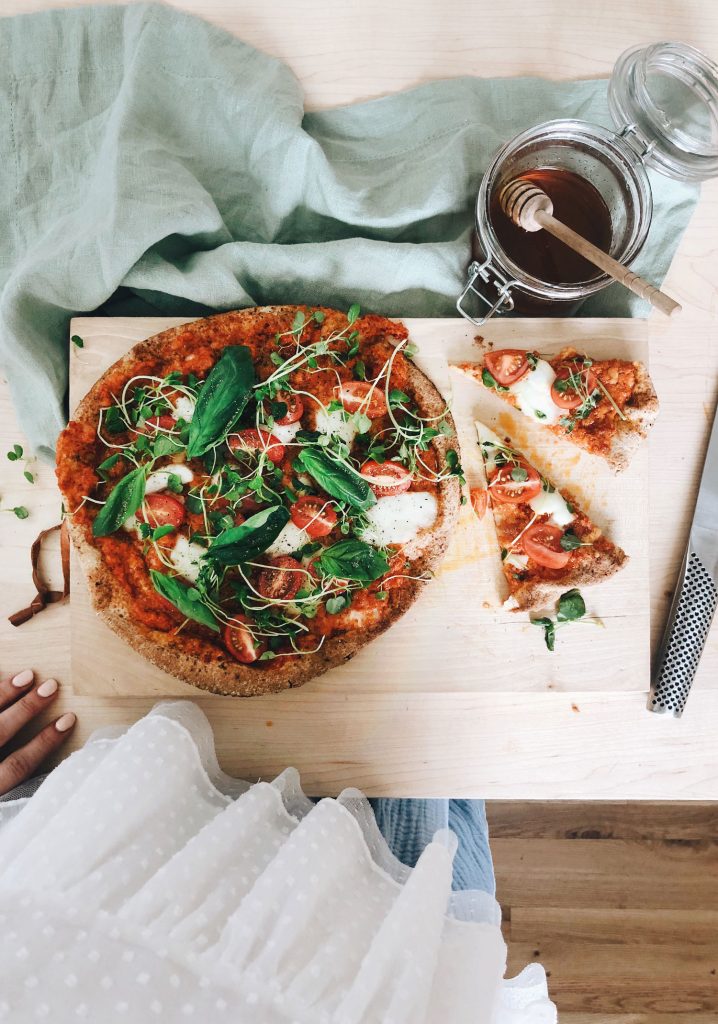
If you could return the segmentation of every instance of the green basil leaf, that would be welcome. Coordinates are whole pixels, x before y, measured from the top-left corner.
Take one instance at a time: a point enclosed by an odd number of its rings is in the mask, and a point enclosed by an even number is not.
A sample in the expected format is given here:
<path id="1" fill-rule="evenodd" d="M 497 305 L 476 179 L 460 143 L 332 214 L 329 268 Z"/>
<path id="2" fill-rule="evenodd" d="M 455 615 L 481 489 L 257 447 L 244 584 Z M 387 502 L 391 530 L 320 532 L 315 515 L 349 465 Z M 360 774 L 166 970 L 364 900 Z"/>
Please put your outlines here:
<path id="1" fill-rule="evenodd" d="M 557 617 L 559 621 L 574 621 L 583 617 L 586 612 L 586 608 L 584 600 L 578 589 L 573 589 L 561 595 L 559 599 Z"/>
<path id="2" fill-rule="evenodd" d="M 361 476 L 342 464 L 337 462 L 323 452 L 310 448 L 303 448 L 297 459 L 302 467 L 328 494 L 361 510 L 365 510 L 376 504 L 376 498 L 368 484 Z"/>
<path id="3" fill-rule="evenodd" d="M 250 351 L 246 346 L 234 346 L 225 349 L 220 359 L 210 372 L 200 392 L 190 426 L 188 452 L 190 458 L 201 456 L 218 443 L 230 432 L 249 400 L 255 380 L 255 373 Z"/>
<path id="4" fill-rule="evenodd" d="M 163 537 L 166 536 L 175 531 L 175 526 L 169 524 L 156 527 L 152 532 L 151 536 L 153 541 L 157 541 Z"/>
<path id="5" fill-rule="evenodd" d="M 532 624 L 542 627 L 544 631 L 544 637 L 546 645 L 549 651 L 554 651 L 555 647 L 555 624 L 551 618 L 545 617 L 531 619 Z"/>
<path id="6" fill-rule="evenodd" d="M 487 368 L 482 368 L 482 381 L 485 386 L 490 389 L 494 389 L 498 392 L 508 392 L 509 388 L 499 384 Z"/>
<path id="7" fill-rule="evenodd" d="M 93 536 L 98 537 L 107 536 L 113 533 L 132 515 L 138 510 L 144 498 L 145 492 L 145 471 L 143 467 L 137 467 L 121 479 L 114 487 L 93 523 Z"/>
<path id="8" fill-rule="evenodd" d="M 216 632 L 221 631 L 213 614 L 207 606 L 197 600 L 196 593 L 193 588 L 185 586 L 176 579 L 153 569 L 150 574 L 153 586 L 158 593 L 176 607 L 184 616 L 205 626 Z"/>
<path id="9" fill-rule="evenodd" d="M 581 540 L 574 532 L 569 530 L 561 537 L 560 544 L 561 548 L 566 551 L 571 551 L 583 546 Z"/>
<path id="10" fill-rule="evenodd" d="M 324 574 L 333 578 L 351 580 L 369 584 L 384 575 L 389 567 L 387 556 L 379 550 L 364 542 L 356 540 L 346 540 L 337 543 L 325 549 L 317 560 L 317 565 Z"/>
<path id="11" fill-rule="evenodd" d="M 279 504 L 258 512 L 249 518 L 242 524 L 225 531 L 213 540 L 209 548 L 209 555 L 216 561 L 225 566 L 237 565 L 264 552 L 279 535 L 289 519 L 289 511 Z"/>

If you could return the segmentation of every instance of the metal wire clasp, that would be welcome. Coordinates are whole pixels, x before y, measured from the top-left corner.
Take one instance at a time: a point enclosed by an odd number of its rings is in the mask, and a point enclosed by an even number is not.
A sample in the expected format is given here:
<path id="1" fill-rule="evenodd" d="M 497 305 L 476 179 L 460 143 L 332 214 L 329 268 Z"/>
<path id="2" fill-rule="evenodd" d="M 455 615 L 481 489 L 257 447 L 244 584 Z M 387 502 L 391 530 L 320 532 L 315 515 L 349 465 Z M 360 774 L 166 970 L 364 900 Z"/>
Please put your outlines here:
<path id="1" fill-rule="evenodd" d="M 481 264 L 475 261 L 470 264 L 468 270 L 468 283 L 457 300 L 456 305 L 458 312 L 475 326 L 481 326 L 496 313 L 513 310 L 514 302 L 510 294 L 511 288 L 518 283 L 514 280 L 509 280 L 496 270 L 489 258 Z M 463 303 L 471 291 L 480 301 L 489 307 L 483 317 L 474 317 L 464 308 Z M 497 290 L 498 296 L 494 301 L 492 292 L 486 295 L 475 285 L 478 279 Z"/>

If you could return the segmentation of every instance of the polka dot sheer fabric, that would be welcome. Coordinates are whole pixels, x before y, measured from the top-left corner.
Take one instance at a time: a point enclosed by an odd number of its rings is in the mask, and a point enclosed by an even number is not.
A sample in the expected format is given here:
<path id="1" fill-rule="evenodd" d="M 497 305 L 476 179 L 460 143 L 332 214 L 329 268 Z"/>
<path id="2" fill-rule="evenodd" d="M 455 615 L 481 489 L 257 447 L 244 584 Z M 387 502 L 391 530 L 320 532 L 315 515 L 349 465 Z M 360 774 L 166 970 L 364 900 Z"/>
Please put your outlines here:
<path id="1" fill-rule="evenodd" d="M 35 1021 L 143 1024 L 147 1021 L 276 1024 L 446 1024 L 547 1024 L 556 1020 L 541 967 L 533 965 L 511 982 L 503 982 L 506 954 L 497 902 L 484 892 L 451 893 L 453 833 L 437 833 L 412 870 L 396 861 L 380 834 L 367 801 L 355 790 L 314 804 L 301 792 L 297 773 L 290 768 L 273 781 L 250 785 L 230 778 L 218 768 L 208 721 L 193 704 L 164 703 L 122 735 L 100 734 L 52 772 L 32 798 L 0 805 L 0 1021 L 28 1024 Z"/>

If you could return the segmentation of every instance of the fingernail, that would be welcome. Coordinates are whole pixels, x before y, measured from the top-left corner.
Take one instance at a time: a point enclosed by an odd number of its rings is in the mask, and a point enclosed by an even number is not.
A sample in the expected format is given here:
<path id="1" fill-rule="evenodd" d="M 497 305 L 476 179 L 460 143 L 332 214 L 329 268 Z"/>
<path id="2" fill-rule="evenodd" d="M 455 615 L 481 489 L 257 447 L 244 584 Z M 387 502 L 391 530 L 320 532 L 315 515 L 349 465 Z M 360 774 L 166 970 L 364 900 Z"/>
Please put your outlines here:
<path id="1" fill-rule="evenodd" d="M 11 680 L 11 684 L 17 688 L 21 688 L 27 686 L 33 681 L 34 675 L 32 670 L 26 669 L 14 676 Z"/>
<path id="2" fill-rule="evenodd" d="M 55 724 L 58 731 L 63 732 L 67 731 L 73 727 L 76 721 L 76 714 L 69 712 L 59 718 Z"/>
<path id="3" fill-rule="evenodd" d="M 58 688 L 58 684 L 56 680 L 52 679 L 48 679 L 37 688 L 37 692 L 38 696 L 45 698 L 54 694 Z"/>

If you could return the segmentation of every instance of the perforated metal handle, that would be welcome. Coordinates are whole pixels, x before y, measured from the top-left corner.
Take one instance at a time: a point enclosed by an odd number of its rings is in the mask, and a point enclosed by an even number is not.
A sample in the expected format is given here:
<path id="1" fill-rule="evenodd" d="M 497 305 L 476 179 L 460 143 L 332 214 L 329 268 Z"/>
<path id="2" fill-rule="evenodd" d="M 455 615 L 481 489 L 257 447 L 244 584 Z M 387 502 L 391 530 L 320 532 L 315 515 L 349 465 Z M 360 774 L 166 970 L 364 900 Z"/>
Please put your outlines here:
<path id="1" fill-rule="evenodd" d="M 649 709 L 658 713 L 665 713 L 680 717 L 684 709 L 718 602 L 718 589 L 699 557 L 689 544 L 670 611 L 666 630 L 653 667 L 653 683 Z"/>

